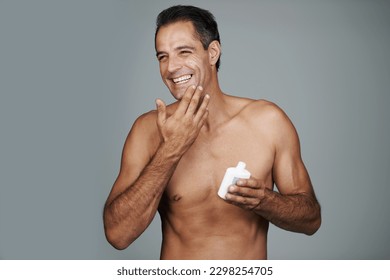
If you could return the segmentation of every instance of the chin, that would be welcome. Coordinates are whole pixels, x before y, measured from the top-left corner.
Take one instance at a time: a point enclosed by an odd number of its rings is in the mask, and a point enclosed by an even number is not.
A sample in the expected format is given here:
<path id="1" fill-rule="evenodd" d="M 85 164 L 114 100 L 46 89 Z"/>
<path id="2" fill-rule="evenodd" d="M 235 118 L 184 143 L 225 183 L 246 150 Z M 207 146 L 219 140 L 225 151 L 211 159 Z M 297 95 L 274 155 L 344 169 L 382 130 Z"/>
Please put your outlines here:
<path id="1" fill-rule="evenodd" d="M 186 91 L 190 86 L 194 85 L 194 83 L 186 83 L 179 87 L 175 86 L 174 87 L 176 88 L 169 88 L 170 92 L 175 99 L 179 101 L 182 99 Z"/>
<path id="2" fill-rule="evenodd" d="M 178 90 L 174 91 L 170 90 L 171 95 L 178 101 L 180 101 L 183 97 L 185 93 L 185 91 L 176 91 Z"/>

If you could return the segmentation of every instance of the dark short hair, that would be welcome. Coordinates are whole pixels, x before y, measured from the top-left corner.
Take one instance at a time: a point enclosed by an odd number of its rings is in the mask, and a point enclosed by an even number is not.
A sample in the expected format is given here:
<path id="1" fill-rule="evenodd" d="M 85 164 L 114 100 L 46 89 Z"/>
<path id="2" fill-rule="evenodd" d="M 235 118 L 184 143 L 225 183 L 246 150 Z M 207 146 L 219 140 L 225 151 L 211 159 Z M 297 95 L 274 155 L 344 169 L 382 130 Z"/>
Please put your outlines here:
<path id="1" fill-rule="evenodd" d="M 207 50 L 209 45 L 212 41 L 217 40 L 220 44 L 220 38 L 217 23 L 212 13 L 207 10 L 202 9 L 197 7 L 184 5 L 177 5 L 166 9 L 161 12 L 158 16 L 156 21 L 156 25 L 155 40 L 160 27 L 173 23 L 180 21 L 188 21 L 192 22 L 198 36 L 202 44 L 204 49 Z M 220 64 L 220 57 L 216 64 L 216 68 L 218 72 Z"/>

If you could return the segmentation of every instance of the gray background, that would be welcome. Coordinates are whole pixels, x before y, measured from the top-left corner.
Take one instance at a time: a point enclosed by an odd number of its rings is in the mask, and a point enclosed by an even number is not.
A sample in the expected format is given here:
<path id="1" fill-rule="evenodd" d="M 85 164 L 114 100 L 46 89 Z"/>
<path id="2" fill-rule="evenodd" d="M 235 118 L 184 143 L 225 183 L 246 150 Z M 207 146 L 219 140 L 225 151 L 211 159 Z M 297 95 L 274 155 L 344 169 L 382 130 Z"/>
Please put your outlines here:
<path id="1" fill-rule="evenodd" d="M 390 259 L 389 187 L 390 175 L 390 127 L 389 123 L 390 87 L 390 1 L 289 1 L 118 1 L 1 1 L 0 5 L 0 142 L 0 259 L 158 259 L 161 238 L 159 217 L 133 245 L 124 251 L 116 251 L 105 240 L 102 224 L 102 208 L 119 168 L 121 152 L 125 138 L 135 118 L 144 112 L 154 109 L 154 101 L 158 96 L 168 102 L 174 101 L 160 79 L 154 51 L 154 25 L 156 14 L 174 3 L 190 3 L 211 10 L 219 23 L 223 50 L 220 81 L 223 90 L 231 94 L 273 101 L 283 108 L 293 121 L 300 135 L 303 156 L 323 209 L 323 224 L 318 233 L 311 237 L 284 231 L 271 225 L 269 235 L 269 259 Z"/>

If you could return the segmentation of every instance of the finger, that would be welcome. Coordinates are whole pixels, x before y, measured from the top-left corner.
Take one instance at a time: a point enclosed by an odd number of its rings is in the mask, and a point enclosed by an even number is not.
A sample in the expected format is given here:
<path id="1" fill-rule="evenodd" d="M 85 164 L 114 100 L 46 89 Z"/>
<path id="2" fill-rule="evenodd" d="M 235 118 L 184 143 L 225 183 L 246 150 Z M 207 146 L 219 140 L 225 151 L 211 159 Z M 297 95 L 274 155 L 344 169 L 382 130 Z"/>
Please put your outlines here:
<path id="1" fill-rule="evenodd" d="M 248 179 L 239 179 L 236 183 L 237 186 L 251 188 L 257 189 L 261 187 L 260 186 L 259 182 L 255 178 L 251 177 Z"/>
<path id="2" fill-rule="evenodd" d="M 166 119 L 166 107 L 165 103 L 161 100 L 160 99 L 156 99 L 157 113 L 157 122 L 159 126 L 161 126 L 165 123 Z"/>
<path id="3" fill-rule="evenodd" d="M 200 129 L 205 123 L 208 117 L 209 113 L 208 109 L 207 108 L 201 119 L 198 123 L 198 128 Z"/>
<path id="4" fill-rule="evenodd" d="M 246 187 L 241 187 L 234 185 L 233 185 L 228 188 L 228 193 L 244 197 L 248 197 L 257 198 L 259 195 L 259 191 L 260 190 Z"/>
<path id="5" fill-rule="evenodd" d="M 192 86 L 189 86 L 183 96 L 175 113 L 175 114 L 179 114 L 181 116 L 185 114 L 191 101 L 193 94 L 195 93 L 196 87 L 195 85 L 190 85 Z"/>
<path id="6" fill-rule="evenodd" d="M 256 207 L 259 203 L 259 199 L 256 198 L 246 197 L 241 196 L 228 193 L 226 196 L 226 201 L 230 203 L 246 209 L 252 209 Z"/>
<path id="7" fill-rule="evenodd" d="M 204 115 L 207 114 L 208 114 L 208 105 L 210 100 L 210 96 L 207 94 L 206 94 L 203 99 L 202 103 L 197 112 L 194 119 L 195 122 L 199 122 L 200 120 L 204 119 Z"/>
<path id="8" fill-rule="evenodd" d="M 199 86 L 198 86 L 193 94 L 190 102 L 187 109 L 186 114 L 192 117 L 195 113 L 198 107 L 200 101 L 202 90 L 203 92 L 203 87 Z"/>

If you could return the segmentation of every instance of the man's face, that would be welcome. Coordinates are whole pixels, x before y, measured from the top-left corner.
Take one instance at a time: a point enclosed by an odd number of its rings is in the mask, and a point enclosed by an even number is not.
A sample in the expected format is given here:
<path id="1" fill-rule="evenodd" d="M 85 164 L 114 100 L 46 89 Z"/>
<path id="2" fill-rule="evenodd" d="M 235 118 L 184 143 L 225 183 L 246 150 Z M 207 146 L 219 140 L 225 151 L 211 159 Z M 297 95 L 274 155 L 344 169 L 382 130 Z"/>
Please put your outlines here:
<path id="1" fill-rule="evenodd" d="M 197 38 L 195 30 L 192 23 L 188 21 L 180 21 L 175 23 L 169 24 L 160 28 L 156 37 L 156 53 L 160 68 L 160 73 L 163 80 L 175 99 L 180 100 L 183 96 L 186 89 L 191 85 L 200 85 L 206 88 L 211 71 L 211 67 L 209 61 L 208 51 L 204 49 L 201 41 Z"/>

